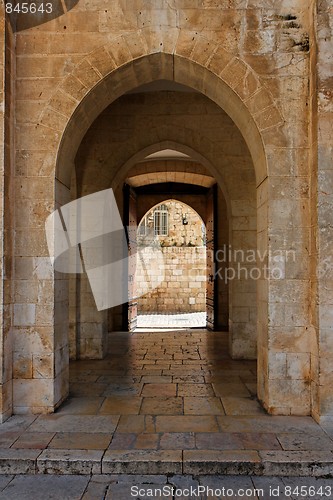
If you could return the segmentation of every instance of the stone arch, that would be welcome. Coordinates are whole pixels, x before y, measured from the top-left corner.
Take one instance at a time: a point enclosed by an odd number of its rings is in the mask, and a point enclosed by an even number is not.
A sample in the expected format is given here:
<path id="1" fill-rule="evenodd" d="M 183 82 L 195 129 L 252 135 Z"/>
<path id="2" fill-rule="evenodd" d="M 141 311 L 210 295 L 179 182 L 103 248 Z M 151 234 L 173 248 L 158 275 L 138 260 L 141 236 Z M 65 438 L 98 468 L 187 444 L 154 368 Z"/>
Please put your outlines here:
<path id="1" fill-rule="evenodd" d="M 217 104 L 228 114 L 240 131 L 250 151 L 254 165 L 258 190 L 258 210 L 262 215 L 262 238 L 258 241 L 265 252 L 268 244 L 267 223 L 267 182 L 268 170 L 266 154 L 267 136 L 274 134 L 274 146 L 285 146 L 283 134 L 280 129 L 284 122 L 278 105 L 252 68 L 238 57 L 226 51 L 223 47 L 199 34 L 184 30 L 162 28 L 157 30 L 143 29 L 117 37 L 87 55 L 61 83 L 41 114 L 36 131 L 40 144 L 44 142 L 47 158 L 55 163 L 56 201 L 61 204 L 67 201 L 75 155 L 83 137 L 94 120 L 111 102 L 132 89 L 155 80 L 164 79 L 186 85 L 203 94 Z M 264 280 L 259 290 L 261 319 L 257 322 L 260 339 L 258 352 L 260 376 L 258 390 L 259 397 L 267 407 L 271 406 L 269 388 L 271 383 L 269 379 L 267 338 L 268 334 L 268 288 Z M 64 331 L 60 322 L 57 330 Z M 60 199 L 57 193 L 60 185 Z M 61 334 L 54 331 L 55 337 Z"/>
<path id="2" fill-rule="evenodd" d="M 138 222 L 138 226 L 140 224 L 145 216 L 156 207 L 160 205 L 161 203 L 165 203 L 169 201 L 177 201 L 183 205 L 188 207 L 196 213 L 201 220 L 204 225 L 205 223 L 203 214 L 199 213 L 201 212 L 195 208 L 191 204 L 184 201 L 176 194 L 173 194 L 171 197 L 166 195 L 165 196 L 162 200 L 156 203 L 152 203 L 147 206 L 149 207 L 146 211 L 145 209 L 145 213 Z"/>
<path id="3" fill-rule="evenodd" d="M 269 129 L 278 129 L 283 122 L 279 108 L 252 68 L 238 57 L 228 52 L 221 46 L 199 34 L 184 30 L 162 30 L 141 29 L 136 32 L 119 36 L 87 55 L 65 79 L 59 86 L 40 116 L 39 130 L 42 132 L 45 127 L 53 130 L 52 157 L 57 158 L 56 176 L 61 182 L 68 186 L 70 182 L 70 172 L 74 155 L 83 136 L 93 121 L 104 108 L 122 94 L 138 86 L 161 78 L 174 81 L 191 87 L 207 96 L 227 112 L 241 132 L 248 146 L 254 161 L 258 186 L 266 177 L 267 173 L 263 132 Z"/>
<path id="4" fill-rule="evenodd" d="M 212 163 L 212 162 L 199 152 L 195 150 L 191 147 L 185 144 L 170 140 L 165 140 L 145 147 L 136 153 L 123 165 L 122 170 L 117 172 L 116 176 L 112 180 L 112 185 L 114 190 L 118 189 L 124 175 L 126 175 L 134 165 L 142 160 L 147 156 L 164 149 L 173 149 L 176 151 L 187 154 L 199 163 L 206 167 L 207 169 L 218 182 L 226 202 L 228 213 L 231 213 L 230 198 L 228 194 L 226 184 L 221 177 L 217 168 Z"/>

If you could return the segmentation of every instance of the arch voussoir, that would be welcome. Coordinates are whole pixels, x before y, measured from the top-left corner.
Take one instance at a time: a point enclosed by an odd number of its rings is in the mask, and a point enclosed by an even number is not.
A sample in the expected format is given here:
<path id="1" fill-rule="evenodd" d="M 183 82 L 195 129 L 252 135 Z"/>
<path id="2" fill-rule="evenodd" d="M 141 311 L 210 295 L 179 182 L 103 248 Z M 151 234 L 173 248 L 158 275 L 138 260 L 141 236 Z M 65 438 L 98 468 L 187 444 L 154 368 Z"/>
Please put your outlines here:
<path id="1" fill-rule="evenodd" d="M 142 33 L 145 38 L 147 46 L 147 54 L 152 54 L 160 52 L 167 54 L 173 54 L 177 43 L 180 32 L 179 28 L 170 28 L 166 30 L 161 27 L 149 27 L 141 29 Z"/>

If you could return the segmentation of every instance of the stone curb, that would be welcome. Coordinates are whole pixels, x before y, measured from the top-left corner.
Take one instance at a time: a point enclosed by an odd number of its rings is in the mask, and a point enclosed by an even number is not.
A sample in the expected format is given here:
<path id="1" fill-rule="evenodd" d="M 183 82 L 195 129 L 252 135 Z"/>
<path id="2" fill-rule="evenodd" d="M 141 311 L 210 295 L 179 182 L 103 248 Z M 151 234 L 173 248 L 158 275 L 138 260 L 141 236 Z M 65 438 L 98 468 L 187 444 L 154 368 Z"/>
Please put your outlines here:
<path id="1" fill-rule="evenodd" d="M 227 475 L 278 476 L 290 476 L 333 477 L 333 452 L 325 451 L 275 451 L 227 450 L 222 451 L 212 450 L 118 450 L 107 450 L 106 452 L 98 450 L 22 449 L 0 449 L 0 475 L 7 474 L 72 474 L 93 475 L 108 474 L 148 474 Z"/>

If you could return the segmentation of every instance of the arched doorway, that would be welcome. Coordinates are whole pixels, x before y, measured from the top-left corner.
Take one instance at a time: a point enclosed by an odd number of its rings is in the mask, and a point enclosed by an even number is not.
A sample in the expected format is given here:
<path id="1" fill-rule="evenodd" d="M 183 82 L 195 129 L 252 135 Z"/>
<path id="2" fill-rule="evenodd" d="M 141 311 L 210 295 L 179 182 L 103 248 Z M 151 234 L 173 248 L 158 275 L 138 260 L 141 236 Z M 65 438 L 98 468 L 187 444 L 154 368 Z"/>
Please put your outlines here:
<path id="1" fill-rule="evenodd" d="M 57 157 L 55 202 L 60 206 L 70 200 L 70 187 L 74 161 L 80 163 L 83 139 L 97 116 L 104 120 L 107 116 L 107 107 L 128 91 L 154 81 L 174 82 L 191 88 L 194 93 L 205 96 L 225 114 L 242 140 L 242 147 L 234 149 L 243 160 L 244 170 L 225 160 L 227 156 L 218 154 L 217 144 L 224 143 L 209 133 L 201 133 L 174 121 L 172 125 L 166 123 L 150 128 L 151 137 L 146 136 L 140 141 L 127 141 L 126 148 L 116 148 L 113 173 L 110 177 L 111 169 L 103 169 L 98 177 L 89 171 L 89 164 L 77 176 L 78 197 L 110 185 L 120 170 L 125 175 L 123 168 L 126 162 L 154 144 L 166 141 L 177 142 L 198 151 L 214 168 L 213 174 L 225 196 L 225 203 L 228 208 L 232 241 L 252 245 L 258 235 L 258 249 L 265 258 L 270 259 L 268 225 L 272 228 L 277 221 L 268 206 L 269 188 L 266 157 L 269 142 L 283 119 L 269 95 L 264 108 L 254 109 L 251 97 L 261 91 L 260 81 L 249 66 L 233 56 L 228 57 L 222 49 L 215 47 L 211 59 L 204 61 L 196 59 L 195 53 L 175 44 L 161 45 L 163 52 L 153 52 L 144 44 L 145 49 L 139 53 L 128 38 L 127 45 L 132 47 L 134 56 L 127 48 L 124 52 L 110 45 L 109 52 L 100 49 L 87 58 L 93 74 L 91 80 L 84 85 L 84 91 L 76 92 L 75 80 L 77 69 L 57 92 L 43 117 L 52 111 L 52 102 L 64 102 L 67 96 L 72 95 L 65 112 L 67 118 L 64 126 L 57 127 L 57 133 L 53 143 L 44 148 L 52 164 Z M 259 396 L 270 411 L 280 411 L 278 387 L 284 380 L 277 382 L 269 367 L 279 365 L 279 347 L 272 349 L 268 341 L 278 323 L 271 302 L 271 282 L 269 277 L 257 281 L 259 315 L 257 320 L 259 375 Z M 58 390 L 51 398 L 50 407 L 56 407 L 66 395 L 68 331 L 68 314 L 64 314 L 67 306 L 65 298 L 69 280 L 52 277 L 55 296 L 53 315 L 54 321 L 51 335 L 56 357 L 60 360 L 52 374 L 52 381 L 57 384 Z M 241 335 L 237 342 L 233 344 L 235 357 L 254 347 L 252 332 L 244 328 L 237 329 L 232 321 L 233 340 L 238 331 Z M 242 286 L 232 292 L 232 296 L 241 307 L 250 308 L 255 293 L 253 289 Z M 287 385 L 297 401 L 301 385 L 308 396 L 310 391 L 305 386 L 306 379 L 297 379 L 297 383 Z M 233 304 L 231 310 L 240 317 L 253 317 L 249 308 L 246 314 Z M 275 298 L 286 284 L 284 278 L 273 286 Z M 274 148 L 284 144 L 278 133 L 274 139 Z M 183 33 L 191 46 L 192 34 Z M 109 163 L 109 157 L 105 156 L 99 164 Z M 192 43 L 197 45 L 205 42 L 199 38 Z M 206 132 L 210 130 L 207 122 L 202 128 Z M 122 132 L 118 136 L 118 146 L 122 141 Z M 216 122 L 211 130 L 219 130 Z M 94 338 L 87 338 L 92 346 Z M 111 317 L 116 325 L 116 314 Z M 123 103 L 118 100 L 117 105 L 123 107 Z M 289 413 L 293 404 L 288 403 Z M 108 325 L 106 316 L 102 321 Z M 254 86 L 246 85 L 251 80 Z M 132 99 L 127 94 L 123 99 Z M 114 53 L 114 59 L 110 58 L 110 53 Z M 133 100 L 139 97 L 134 93 Z"/>
<path id="2" fill-rule="evenodd" d="M 150 261 L 150 243 L 152 235 L 157 238 L 163 258 L 164 269 L 155 269 L 159 284 L 146 294 L 145 288 L 147 271 L 149 274 L 150 269 L 143 266 L 137 268 L 136 278 L 138 311 L 137 327 L 206 327 L 206 285 L 207 281 L 206 244 L 206 227 L 204 222 L 195 210 L 188 205 L 175 199 L 168 199 L 148 210 L 138 225 L 137 238 L 138 248 L 142 248 L 145 253 L 145 260 Z"/>
<path id="3" fill-rule="evenodd" d="M 104 187 L 113 187 L 119 208 L 123 207 L 122 187 L 130 169 L 151 154 L 161 150 L 161 144 L 183 144 L 181 150 L 196 152 L 189 159 L 196 161 L 203 158 L 203 163 L 219 186 L 221 219 L 225 224 L 221 251 L 231 244 L 256 251 L 256 224 L 255 173 L 250 153 L 239 131 L 227 114 L 196 90 L 183 84 L 176 84 L 162 78 L 157 91 L 154 83 L 145 84 L 120 97 L 104 110 L 90 127 L 80 145 L 75 158 L 78 194 L 82 196 L 99 190 Z M 230 330 L 230 351 L 235 358 L 255 358 L 257 350 L 256 331 L 256 282 L 242 286 L 242 278 L 230 284 L 223 274 L 217 274 L 218 278 L 228 292 L 223 295 L 225 316 L 223 326 Z M 118 330 L 122 325 L 123 312 L 121 307 L 108 313 L 98 314 L 91 309 L 91 300 L 80 295 L 80 318 L 78 335 L 82 357 L 102 357 L 105 351 L 107 331 Z M 208 128 L 204 127 L 199 118 L 205 106 L 212 107 L 212 111 L 205 109 L 204 113 L 210 120 L 221 121 L 222 135 L 212 138 Z M 199 106 L 198 118 L 191 117 L 186 111 L 177 119 L 171 109 L 187 105 L 190 110 L 193 102 Z M 92 152 L 98 142 L 101 154 L 97 176 L 95 160 Z M 127 132 L 122 123 L 134 115 L 134 108 L 140 110 Z M 109 123 L 108 138 L 104 139 L 102 130 L 107 130 L 105 123 Z M 224 267 L 228 264 L 224 257 L 220 267 Z M 209 276 L 213 283 L 214 273 Z M 190 176 L 196 173 L 189 169 Z M 124 139 L 118 133 L 121 129 Z M 170 172 L 169 165 L 164 169 Z M 88 330 L 90 337 L 85 336 Z M 149 107 L 151 112 L 145 112 Z"/>

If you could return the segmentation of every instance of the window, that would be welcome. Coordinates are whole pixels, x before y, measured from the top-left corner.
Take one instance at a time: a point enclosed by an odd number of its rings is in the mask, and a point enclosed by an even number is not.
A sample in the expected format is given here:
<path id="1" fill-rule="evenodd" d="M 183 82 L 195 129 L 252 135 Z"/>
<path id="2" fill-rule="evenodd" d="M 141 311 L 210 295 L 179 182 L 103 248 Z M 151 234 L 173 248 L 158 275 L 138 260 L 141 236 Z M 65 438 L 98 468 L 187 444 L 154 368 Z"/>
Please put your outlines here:
<path id="1" fill-rule="evenodd" d="M 154 234 L 156 235 L 163 236 L 167 236 L 168 234 L 168 213 L 167 206 L 164 204 L 160 204 L 154 211 Z"/>

